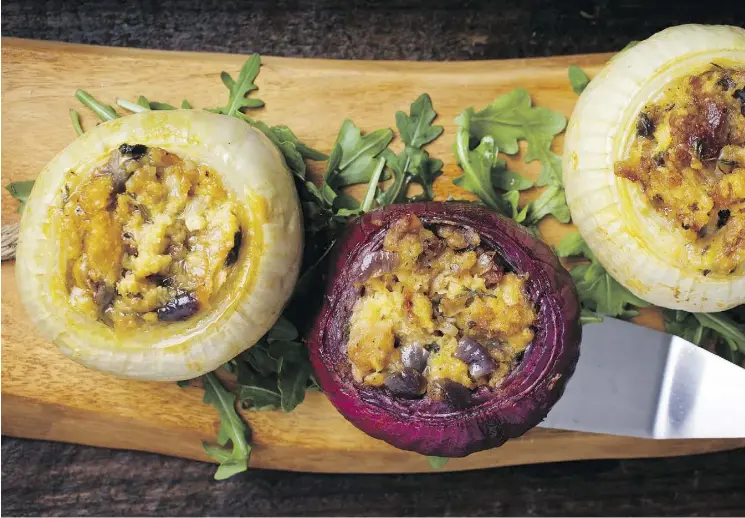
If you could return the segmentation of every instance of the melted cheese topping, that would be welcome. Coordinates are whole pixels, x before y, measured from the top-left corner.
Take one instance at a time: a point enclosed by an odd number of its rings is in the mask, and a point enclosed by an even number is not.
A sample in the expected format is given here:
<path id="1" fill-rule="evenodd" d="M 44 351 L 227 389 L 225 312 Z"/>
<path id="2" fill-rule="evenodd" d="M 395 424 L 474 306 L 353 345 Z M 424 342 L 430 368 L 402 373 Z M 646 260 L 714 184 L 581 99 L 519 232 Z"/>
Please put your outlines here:
<path id="1" fill-rule="evenodd" d="M 397 265 L 392 271 L 376 274 L 362 283 L 363 294 L 355 304 L 349 325 L 348 356 L 356 379 L 371 385 L 381 385 L 388 374 L 401 370 L 401 348 L 409 345 L 422 346 L 430 352 L 423 374 L 428 382 L 440 379 L 448 379 L 471 389 L 484 384 L 496 386 L 510 371 L 534 337 L 532 326 L 536 318 L 535 310 L 525 291 L 526 276 L 505 271 L 494 259 L 494 253 L 480 248 L 478 235 L 471 231 L 464 233 L 450 227 L 439 227 L 437 234 L 425 228 L 416 216 L 410 216 L 393 223 L 385 237 L 383 251 L 395 253 Z M 497 364 L 497 369 L 489 375 L 474 380 L 469 374 L 468 365 L 455 356 L 459 338 L 470 337 L 484 345 Z"/>
<path id="2" fill-rule="evenodd" d="M 72 305 L 82 312 L 118 329 L 132 329 L 147 323 L 183 320 L 208 307 L 230 274 L 240 246 L 240 207 L 223 186 L 218 175 L 208 168 L 192 163 L 162 149 L 124 145 L 112 154 L 108 163 L 84 179 L 70 172 L 65 189 L 67 198 L 63 206 L 63 227 L 65 231 L 62 253 L 67 267 L 67 283 Z"/>
<path id="3" fill-rule="evenodd" d="M 734 273 L 745 261 L 745 69 L 731 69 L 712 65 L 701 73 L 684 77 L 670 84 L 657 99 L 645 106 L 637 122 L 637 136 L 631 145 L 627 159 L 615 164 L 615 173 L 638 184 L 654 209 L 664 216 L 675 230 L 684 234 L 689 244 L 690 261 L 701 269 L 704 275 Z"/>

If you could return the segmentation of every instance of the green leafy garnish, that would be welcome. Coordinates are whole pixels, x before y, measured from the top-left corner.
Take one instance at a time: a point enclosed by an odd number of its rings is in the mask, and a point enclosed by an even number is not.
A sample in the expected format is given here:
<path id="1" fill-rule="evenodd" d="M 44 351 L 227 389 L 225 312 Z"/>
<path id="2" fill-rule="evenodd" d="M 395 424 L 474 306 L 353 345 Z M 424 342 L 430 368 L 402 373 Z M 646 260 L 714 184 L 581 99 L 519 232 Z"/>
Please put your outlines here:
<path id="1" fill-rule="evenodd" d="M 428 456 L 427 458 L 430 465 L 433 469 L 440 469 L 446 465 L 450 458 L 433 456 Z"/>
<path id="2" fill-rule="evenodd" d="M 214 373 L 209 373 L 204 376 L 204 402 L 213 406 L 217 409 L 220 417 L 220 426 L 217 436 L 217 445 L 210 444 L 203 442 L 203 447 L 208 455 L 219 462 L 219 466 L 215 474 L 215 479 L 220 480 L 228 478 L 236 474 L 247 470 L 251 447 L 248 442 L 247 427 L 236 410 L 235 406 L 236 396 L 225 388 Z M 228 442 L 232 444 L 232 448 L 227 446 Z"/>
<path id="3" fill-rule="evenodd" d="M 304 400 L 305 394 L 310 385 L 311 371 L 306 349 L 299 336 L 299 332 L 288 318 L 282 316 L 259 342 L 233 361 L 237 367 L 240 400 L 249 410 L 275 410 L 280 408 L 288 413 Z"/>
<path id="4" fill-rule="evenodd" d="M 464 174 L 454 179 L 455 184 L 476 194 L 486 206 L 507 216 L 533 230 L 544 217 L 552 215 L 565 224 L 571 220 L 563 189 L 560 158 L 549 150 L 554 136 L 563 130 L 566 122 L 562 115 L 541 107 L 532 107 L 528 93 L 518 89 L 497 99 L 482 111 L 476 112 L 470 107 L 455 120 L 459 126 L 456 136 L 455 152 Z M 535 201 L 519 208 L 519 192 L 533 187 L 533 182 L 519 174 L 507 169 L 505 160 L 498 158 L 499 151 L 514 155 L 518 150 L 518 142 L 521 138 L 528 141 L 528 150 L 525 157 L 526 163 L 538 158 L 544 165 L 538 185 L 549 185 Z M 499 195 L 495 188 L 505 192 Z M 472 141 L 479 143 L 472 148 Z"/>
<path id="5" fill-rule="evenodd" d="M 615 317 L 629 318 L 637 314 L 636 308 L 647 307 L 648 303 L 633 294 L 617 282 L 603 267 L 582 238 L 579 233 L 573 233 L 565 236 L 555 249 L 558 257 L 583 257 L 589 260 L 589 264 L 580 264 L 573 267 L 570 273 L 575 282 L 583 307 L 587 310 Z"/>
<path id="6" fill-rule="evenodd" d="M 76 110 L 70 109 L 69 111 L 71 120 L 75 131 L 77 135 L 81 136 L 84 132 L 81 126 L 79 114 Z"/>
<path id="7" fill-rule="evenodd" d="M 88 93 L 82 90 L 77 90 L 75 93 L 75 97 L 83 104 L 94 112 L 101 120 L 106 121 L 120 117 L 111 106 L 99 102 Z"/>
<path id="8" fill-rule="evenodd" d="M 667 332 L 677 335 L 697 345 L 704 346 L 720 338 L 729 348 L 733 352 L 745 353 L 745 325 L 738 324 L 734 319 L 725 312 L 717 313 L 690 313 L 682 311 L 664 310 L 665 327 Z"/>
<path id="9" fill-rule="evenodd" d="M 16 199 L 20 202 L 17 212 L 21 214 L 25 206 L 25 204 L 30 194 L 34 184 L 34 180 L 12 182 L 6 185 L 6 190 Z"/>
<path id="10" fill-rule="evenodd" d="M 468 124 L 470 136 L 479 140 L 488 136 L 492 138 L 496 147 L 502 152 L 511 155 L 515 154 L 519 151 L 518 140 L 526 140 L 528 147 L 525 156 L 526 164 L 538 159 L 543 167 L 537 182 L 539 186 L 550 185 L 562 185 L 562 177 L 561 158 L 550 150 L 554 137 L 565 128 L 566 120 L 563 115 L 543 107 L 533 107 L 529 93 L 522 89 L 517 89 L 498 98 L 483 110 L 475 112 L 473 108 L 469 108 L 456 120 L 461 126 Z"/>
<path id="11" fill-rule="evenodd" d="M 383 153 L 387 164 L 393 173 L 394 181 L 389 187 L 376 198 L 381 206 L 408 201 L 428 201 L 434 198 L 433 186 L 435 179 L 441 175 L 443 163 L 438 159 L 430 158 L 429 153 L 422 148 L 443 134 L 443 126 L 431 125 L 437 115 L 428 94 L 422 94 L 411 104 L 409 115 L 399 110 L 396 114 L 396 123 L 398 131 L 405 146 L 403 151 L 397 155 L 387 148 Z M 420 185 L 422 189 L 422 194 L 409 198 L 408 189 L 411 182 Z"/>
<path id="12" fill-rule="evenodd" d="M 181 108 L 184 109 L 193 109 L 192 105 L 185 99 L 183 101 L 182 99 Z"/>
<path id="13" fill-rule="evenodd" d="M 589 83 L 590 81 L 589 77 L 586 74 L 580 67 L 574 65 L 570 65 L 568 69 L 568 74 L 569 82 L 571 86 L 573 91 L 578 95 L 582 93 Z"/>
<path id="14" fill-rule="evenodd" d="M 259 88 L 253 83 L 258 75 L 261 64 L 261 57 L 257 54 L 253 54 L 243 65 L 239 74 L 237 81 L 234 81 L 230 74 L 224 71 L 221 74 L 221 80 L 228 89 L 230 93 L 227 105 L 213 110 L 226 115 L 233 116 L 247 108 L 257 108 L 264 105 L 263 101 L 253 98 L 248 98 L 247 95 L 252 91 Z"/>
<path id="15" fill-rule="evenodd" d="M 492 182 L 494 187 L 506 191 L 523 191 L 531 188 L 535 185 L 533 181 L 516 172 L 509 170 L 504 159 L 500 159 L 495 161 L 492 171 Z"/>
<path id="16" fill-rule="evenodd" d="M 525 221 L 525 225 L 535 225 L 547 215 L 552 215 L 558 220 L 563 223 L 567 223 L 571 220 L 569 209 L 566 202 L 566 197 L 563 188 L 555 185 L 551 185 L 545 189 L 541 196 L 529 205 L 528 215 Z"/>
<path id="17" fill-rule="evenodd" d="M 150 105 L 151 110 L 176 110 L 175 106 L 168 104 L 169 103 L 158 102 L 152 101 Z"/>
<path id="18" fill-rule="evenodd" d="M 398 111 L 395 116 L 397 128 L 401 138 L 406 145 L 419 149 L 433 141 L 441 135 L 444 127 L 431 125 L 437 115 L 433 108 L 431 100 L 428 94 L 423 94 L 411 104 L 409 115 L 402 111 Z"/>
<path id="19" fill-rule="evenodd" d="M 333 189 L 338 189 L 346 186 L 368 182 L 377 167 L 376 157 L 387 148 L 393 137 L 393 131 L 388 128 L 374 131 L 362 136 L 360 129 L 356 127 L 352 121 L 346 119 L 341 127 L 335 144 L 330 155 L 324 178 L 324 182 Z"/>

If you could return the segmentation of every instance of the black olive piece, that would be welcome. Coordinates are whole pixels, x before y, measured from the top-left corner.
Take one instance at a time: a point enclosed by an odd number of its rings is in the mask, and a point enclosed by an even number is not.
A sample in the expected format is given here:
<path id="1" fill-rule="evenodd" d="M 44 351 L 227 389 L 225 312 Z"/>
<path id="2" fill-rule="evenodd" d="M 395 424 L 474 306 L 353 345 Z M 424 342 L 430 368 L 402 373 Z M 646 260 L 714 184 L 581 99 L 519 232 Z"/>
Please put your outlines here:
<path id="1" fill-rule="evenodd" d="M 663 166 L 665 163 L 665 157 L 663 153 L 658 153 L 654 158 L 655 165 L 659 166 Z"/>
<path id="2" fill-rule="evenodd" d="M 123 155 L 130 155 L 133 159 L 138 160 L 144 156 L 148 151 L 148 147 L 142 144 L 138 144 L 132 145 L 124 143 L 119 148 L 119 152 Z"/>
<path id="3" fill-rule="evenodd" d="M 697 157 L 702 158 L 703 158 L 705 150 L 704 146 L 705 148 L 704 141 L 697 138 L 694 138 L 691 143 L 692 145 L 693 150 Z"/>
<path id="4" fill-rule="evenodd" d="M 745 115 L 745 88 L 740 89 L 734 91 L 733 97 L 738 100 L 741 104 L 741 113 L 744 117 Z"/>
<path id="5" fill-rule="evenodd" d="M 702 271 L 702 275 L 704 276 L 708 276 L 708 274 L 712 271 L 709 269 L 705 269 Z"/>
<path id="6" fill-rule="evenodd" d="M 637 125 L 637 134 L 641 136 L 646 138 L 650 138 L 653 136 L 655 129 L 655 123 L 651 119 L 646 113 L 641 113 L 638 120 Z"/>
<path id="7" fill-rule="evenodd" d="M 226 258 L 225 265 L 229 266 L 235 263 L 239 256 L 240 250 L 242 243 L 242 233 L 243 232 L 239 231 L 234 234 L 234 243 L 232 248 L 229 252 Z"/>
<path id="8" fill-rule="evenodd" d="M 446 401 L 457 410 L 462 410 L 474 405 L 471 392 L 468 388 L 454 381 L 445 379 L 435 381 L 439 387 Z"/>
<path id="9" fill-rule="evenodd" d="M 475 340 L 469 337 L 464 337 L 459 340 L 457 348 L 454 354 L 456 358 L 468 364 L 469 373 L 472 378 L 476 379 L 491 373 L 495 371 L 497 367 L 496 363 L 485 348 Z"/>
<path id="10" fill-rule="evenodd" d="M 154 274 L 147 277 L 147 279 L 155 284 L 160 287 L 169 287 L 173 286 L 173 278 L 158 274 Z"/>
<path id="11" fill-rule="evenodd" d="M 160 321 L 170 322 L 184 320 L 194 315 L 199 309 L 199 303 L 192 293 L 182 293 L 177 295 L 163 306 L 156 310 L 158 319 Z"/>
<path id="12" fill-rule="evenodd" d="M 684 230 L 688 230 L 690 229 L 690 225 L 685 223 L 684 224 L 683 222 L 682 227 Z"/>
<path id="13" fill-rule="evenodd" d="M 721 228 L 726 224 L 730 217 L 731 213 L 732 212 L 728 209 L 723 209 L 719 211 L 718 212 L 717 228 Z"/>
<path id="14" fill-rule="evenodd" d="M 729 76 L 725 76 L 721 78 L 716 82 L 717 85 L 726 90 L 733 88 L 736 84 L 733 79 Z"/>
<path id="15" fill-rule="evenodd" d="M 437 353 L 440 351 L 440 347 L 438 344 L 434 343 L 429 343 L 431 344 L 426 344 L 424 347 L 427 352 L 433 353 L 431 352 Z"/>
<path id="16" fill-rule="evenodd" d="M 116 294 L 116 290 L 111 286 L 105 284 L 101 284 L 96 287 L 94 294 L 94 301 L 100 309 L 102 311 L 108 307 L 113 301 Z"/>
<path id="17" fill-rule="evenodd" d="M 426 380 L 419 372 L 411 368 L 406 368 L 402 370 L 392 373 L 385 378 L 384 385 L 390 390 L 392 394 L 398 397 L 409 398 L 415 398 L 423 395 L 426 390 Z"/>
<path id="18" fill-rule="evenodd" d="M 401 360 L 404 366 L 408 368 L 411 368 L 419 372 L 423 372 L 427 365 L 427 361 L 431 353 L 423 347 L 417 344 L 410 344 L 401 348 Z"/>

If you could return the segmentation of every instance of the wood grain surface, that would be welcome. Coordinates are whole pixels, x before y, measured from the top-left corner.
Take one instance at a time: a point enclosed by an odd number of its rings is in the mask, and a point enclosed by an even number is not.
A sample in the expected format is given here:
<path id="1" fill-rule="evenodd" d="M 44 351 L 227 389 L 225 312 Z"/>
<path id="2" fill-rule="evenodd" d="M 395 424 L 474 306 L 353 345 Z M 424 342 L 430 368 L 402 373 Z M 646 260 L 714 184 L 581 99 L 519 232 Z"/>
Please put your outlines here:
<path id="1" fill-rule="evenodd" d="M 450 149 L 454 132 L 454 117 L 469 105 L 481 106 L 516 87 L 528 88 L 537 103 L 569 115 L 576 99 L 566 80 L 566 66 L 576 63 L 592 74 L 608 59 L 607 55 L 463 63 L 359 62 L 266 58 L 258 80 L 259 96 L 268 105 L 256 117 L 273 124 L 287 124 L 308 144 L 328 152 L 343 118 L 352 118 L 364 131 L 394 125 L 394 111 L 403 110 L 423 91 L 430 94 L 446 132 L 428 150 L 445 162 L 445 175 L 436 185 L 437 196 L 462 195 L 449 180 L 459 173 Z M 5 434 L 118 448 L 137 449 L 209 461 L 199 442 L 214 439 L 219 422 L 215 411 L 201 402 L 202 391 L 197 388 L 180 389 L 174 384 L 151 383 L 114 378 L 82 367 L 67 359 L 31 328 L 18 296 L 12 263 L 2 264 L 2 427 Z M 116 97 L 135 99 L 138 94 L 177 105 L 184 97 L 197 107 L 224 105 L 228 94 L 218 78 L 222 69 L 236 74 L 245 57 L 238 56 L 117 49 L 2 39 L 2 183 L 34 178 L 48 161 L 75 138 L 68 116 L 69 107 L 78 107 L 72 93 L 82 87 L 101 100 L 113 104 Z M 310 394 L 306 402 L 293 412 L 244 412 L 253 432 L 252 466 L 315 472 L 418 472 L 430 470 L 425 457 L 397 450 L 356 430 L 333 409 L 322 394 Z M 745 447 L 745 440 L 656 441 L 546 430 L 534 430 L 500 448 L 449 462 L 445 469 L 454 470 L 576 459 L 669 456 Z M 17 222 L 16 202 L 2 192 L 2 224 Z M 554 243 L 570 228 L 548 220 L 541 230 Z M 660 325 L 653 311 L 645 313 L 644 323 Z M 515 163 L 515 168 L 535 175 L 536 169 Z M 88 127 L 96 121 L 86 112 L 82 123 Z"/>

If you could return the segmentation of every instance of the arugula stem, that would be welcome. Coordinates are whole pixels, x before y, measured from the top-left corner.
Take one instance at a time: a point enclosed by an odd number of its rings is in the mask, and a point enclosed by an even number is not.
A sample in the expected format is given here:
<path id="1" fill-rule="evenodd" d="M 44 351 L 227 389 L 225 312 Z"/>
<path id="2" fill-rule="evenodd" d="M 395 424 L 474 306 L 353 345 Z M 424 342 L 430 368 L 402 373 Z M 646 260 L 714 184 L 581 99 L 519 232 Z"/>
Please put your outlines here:
<path id="1" fill-rule="evenodd" d="M 119 106 L 131 112 L 138 113 L 144 112 L 146 111 L 150 111 L 150 107 L 146 108 L 140 104 L 134 103 L 125 99 L 121 99 L 117 98 L 116 103 Z"/>
<path id="2" fill-rule="evenodd" d="M 79 137 L 81 135 L 85 132 L 84 131 L 81 126 L 79 114 L 76 110 L 70 108 L 69 112 L 70 116 L 74 129 Z"/>
<path id="3" fill-rule="evenodd" d="M 83 104 L 90 109 L 100 118 L 104 121 L 112 120 L 119 117 L 112 107 L 104 104 L 98 101 L 85 91 L 81 90 L 77 90 L 75 93 L 75 97 Z"/>
<path id="4" fill-rule="evenodd" d="M 375 198 L 376 190 L 385 165 L 385 158 L 380 157 L 376 168 L 371 177 L 365 197 L 361 206 L 361 210 L 365 212 L 369 211 L 372 207 Z"/>

